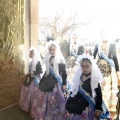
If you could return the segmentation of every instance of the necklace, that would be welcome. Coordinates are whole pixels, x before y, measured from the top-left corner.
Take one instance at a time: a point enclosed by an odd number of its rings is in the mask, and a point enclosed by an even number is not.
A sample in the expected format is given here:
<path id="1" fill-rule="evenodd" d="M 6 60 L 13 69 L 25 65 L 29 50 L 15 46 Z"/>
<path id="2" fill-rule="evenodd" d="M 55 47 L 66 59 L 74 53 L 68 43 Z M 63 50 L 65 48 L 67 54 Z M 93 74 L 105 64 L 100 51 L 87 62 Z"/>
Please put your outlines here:
<path id="1" fill-rule="evenodd" d="M 90 78 L 91 73 L 87 74 L 82 73 L 80 85 L 83 85 L 85 83 L 83 82 L 89 79 L 87 78 Z"/>

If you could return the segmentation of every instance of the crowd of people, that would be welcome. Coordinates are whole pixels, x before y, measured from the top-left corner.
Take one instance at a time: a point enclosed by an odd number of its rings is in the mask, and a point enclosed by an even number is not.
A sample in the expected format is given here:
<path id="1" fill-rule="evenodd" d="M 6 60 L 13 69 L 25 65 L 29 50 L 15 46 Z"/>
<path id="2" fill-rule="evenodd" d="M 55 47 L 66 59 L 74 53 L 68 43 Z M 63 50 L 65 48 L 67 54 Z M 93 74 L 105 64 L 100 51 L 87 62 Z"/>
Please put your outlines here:
<path id="1" fill-rule="evenodd" d="M 29 113 L 34 120 L 112 120 L 114 116 L 112 116 L 116 111 L 117 98 L 116 94 L 118 91 L 117 87 L 118 85 L 118 80 L 120 80 L 119 69 L 119 65 L 117 57 L 116 44 L 110 43 L 106 35 L 106 31 L 102 31 L 101 36 L 101 44 L 96 44 L 93 53 L 90 51 L 86 51 L 84 45 L 79 43 L 79 38 L 77 34 L 73 34 L 70 42 L 68 42 L 68 36 L 64 35 L 63 37 L 63 41 L 59 44 L 53 40 L 46 43 L 46 47 L 43 49 L 45 54 L 41 55 L 38 49 L 34 47 L 31 48 L 29 54 L 30 58 L 29 63 L 29 71 L 25 78 L 22 88 L 20 96 L 19 104 L 21 109 Z"/>

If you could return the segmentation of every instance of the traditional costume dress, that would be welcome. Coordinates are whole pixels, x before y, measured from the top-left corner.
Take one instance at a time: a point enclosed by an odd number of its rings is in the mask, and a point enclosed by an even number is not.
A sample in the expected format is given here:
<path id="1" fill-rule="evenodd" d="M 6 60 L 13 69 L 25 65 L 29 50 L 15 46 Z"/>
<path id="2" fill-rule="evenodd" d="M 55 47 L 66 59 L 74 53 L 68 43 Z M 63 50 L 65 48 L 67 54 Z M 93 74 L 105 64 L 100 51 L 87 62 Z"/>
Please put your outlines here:
<path id="1" fill-rule="evenodd" d="M 72 88 L 72 92 L 68 100 L 67 101 L 66 105 L 66 109 L 69 113 L 68 117 L 67 115 L 67 120 L 101 120 L 106 120 L 106 117 L 109 120 L 111 119 L 110 113 L 108 111 L 105 105 L 102 100 L 102 95 L 100 83 L 101 85 L 103 78 L 101 73 L 94 61 L 90 56 L 83 55 L 78 57 L 78 63 L 79 65 L 83 58 L 87 59 L 86 58 L 90 60 L 92 64 L 92 69 L 90 74 L 86 75 L 87 76 L 86 80 L 83 80 L 82 77 L 84 75 L 80 66 L 79 67 L 73 79 L 74 82 Z M 98 117 L 95 117 L 94 112 L 96 111 L 100 111 L 101 113 L 102 114 Z"/>
<path id="2" fill-rule="evenodd" d="M 98 60 L 97 62 L 98 66 L 102 73 L 104 77 L 104 81 L 105 80 L 103 84 L 102 85 L 103 101 L 104 99 L 105 103 L 110 111 L 114 112 L 116 111 L 117 99 L 116 93 L 118 92 L 118 81 L 116 72 L 119 71 L 119 66 L 116 52 L 116 48 L 115 44 L 109 44 L 108 48 L 105 49 L 105 47 L 103 50 L 102 46 L 98 45 L 96 45 L 93 55 L 95 59 L 98 52 Z"/>
<path id="3" fill-rule="evenodd" d="M 77 44 L 79 43 L 74 44 L 73 41 L 72 41 L 70 45 L 70 55 L 66 60 L 66 64 L 68 76 L 68 80 L 70 83 L 71 85 L 73 81 L 72 80 L 74 75 L 76 71 L 76 67 L 77 67 L 75 63 L 76 59 L 78 56 L 83 54 L 84 52 L 84 46 L 82 45 Z"/>
<path id="4" fill-rule="evenodd" d="M 64 112 L 65 108 L 65 104 L 66 102 L 62 89 L 61 90 L 62 85 L 66 85 L 67 84 L 66 82 L 67 76 L 65 66 L 65 61 L 61 53 L 60 52 L 60 48 L 54 42 L 50 42 L 48 46 L 53 45 L 57 46 L 56 47 L 56 55 L 52 57 L 48 51 L 44 59 L 44 60 L 46 67 L 46 71 L 41 80 L 39 84 L 39 88 L 36 92 L 35 97 L 32 108 L 31 113 L 32 118 L 34 118 L 36 120 L 62 120 L 62 113 Z M 51 58 L 54 61 L 52 62 L 51 63 Z"/>
<path id="5" fill-rule="evenodd" d="M 19 101 L 19 105 L 21 108 L 23 110 L 27 112 L 30 111 L 33 101 L 35 93 L 35 91 L 36 91 L 39 84 L 41 78 L 40 74 L 42 73 L 41 63 L 41 59 L 39 53 L 37 49 L 33 47 L 34 48 L 29 49 L 32 50 L 33 50 L 35 55 L 34 56 L 30 61 L 29 70 L 29 72 L 25 77 L 25 79 L 22 87 Z M 33 72 L 33 75 L 29 74 L 31 72 Z"/>

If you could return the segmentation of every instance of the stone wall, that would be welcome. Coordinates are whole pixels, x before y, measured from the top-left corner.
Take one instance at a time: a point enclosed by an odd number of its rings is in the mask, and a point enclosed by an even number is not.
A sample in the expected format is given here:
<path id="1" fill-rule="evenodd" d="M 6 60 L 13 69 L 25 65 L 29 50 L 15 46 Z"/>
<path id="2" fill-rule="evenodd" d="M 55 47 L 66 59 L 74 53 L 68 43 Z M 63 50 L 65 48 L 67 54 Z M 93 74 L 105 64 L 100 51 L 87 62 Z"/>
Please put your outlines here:
<path id="1" fill-rule="evenodd" d="M 24 71 L 25 65 L 23 55 L 24 57 L 25 43 L 24 26 L 24 4 L 24 0 L 0 0 L 0 109 L 15 103 L 18 102 L 19 98 L 20 91 L 24 76 Z"/>

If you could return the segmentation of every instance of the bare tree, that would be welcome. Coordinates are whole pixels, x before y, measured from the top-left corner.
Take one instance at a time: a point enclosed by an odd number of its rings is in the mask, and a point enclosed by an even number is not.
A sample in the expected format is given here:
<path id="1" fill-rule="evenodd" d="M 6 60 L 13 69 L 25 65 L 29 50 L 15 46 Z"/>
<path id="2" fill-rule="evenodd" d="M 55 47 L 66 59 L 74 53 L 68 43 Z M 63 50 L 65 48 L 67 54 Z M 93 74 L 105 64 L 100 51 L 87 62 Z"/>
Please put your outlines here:
<path id="1" fill-rule="evenodd" d="M 78 11 L 78 9 L 73 12 L 75 13 L 71 13 L 68 17 L 67 15 L 65 19 L 64 12 L 61 7 L 62 13 L 60 13 L 56 10 L 55 9 L 56 13 L 54 17 L 53 15 L 53 18 L 47 17 L 41 17 L 40 20 L 40 27 L 41 31 L 45 36 L 45 31 L 48 35 L 49 34 L 48 30 L 49 31 L 51 32 L 51 36 L 55 39 L 57 38 L 55 37 L 61 37 L 61 39 L 64 34 L 69 34 L 67 33 L 71 34 L 73 30 L 74 31 L 77 28 L 79 28 L 89 23 L 87 22 L 89 21 L 80 21 L 79 19 L 79 23 L 77 19 L 79 9 Z"/>

